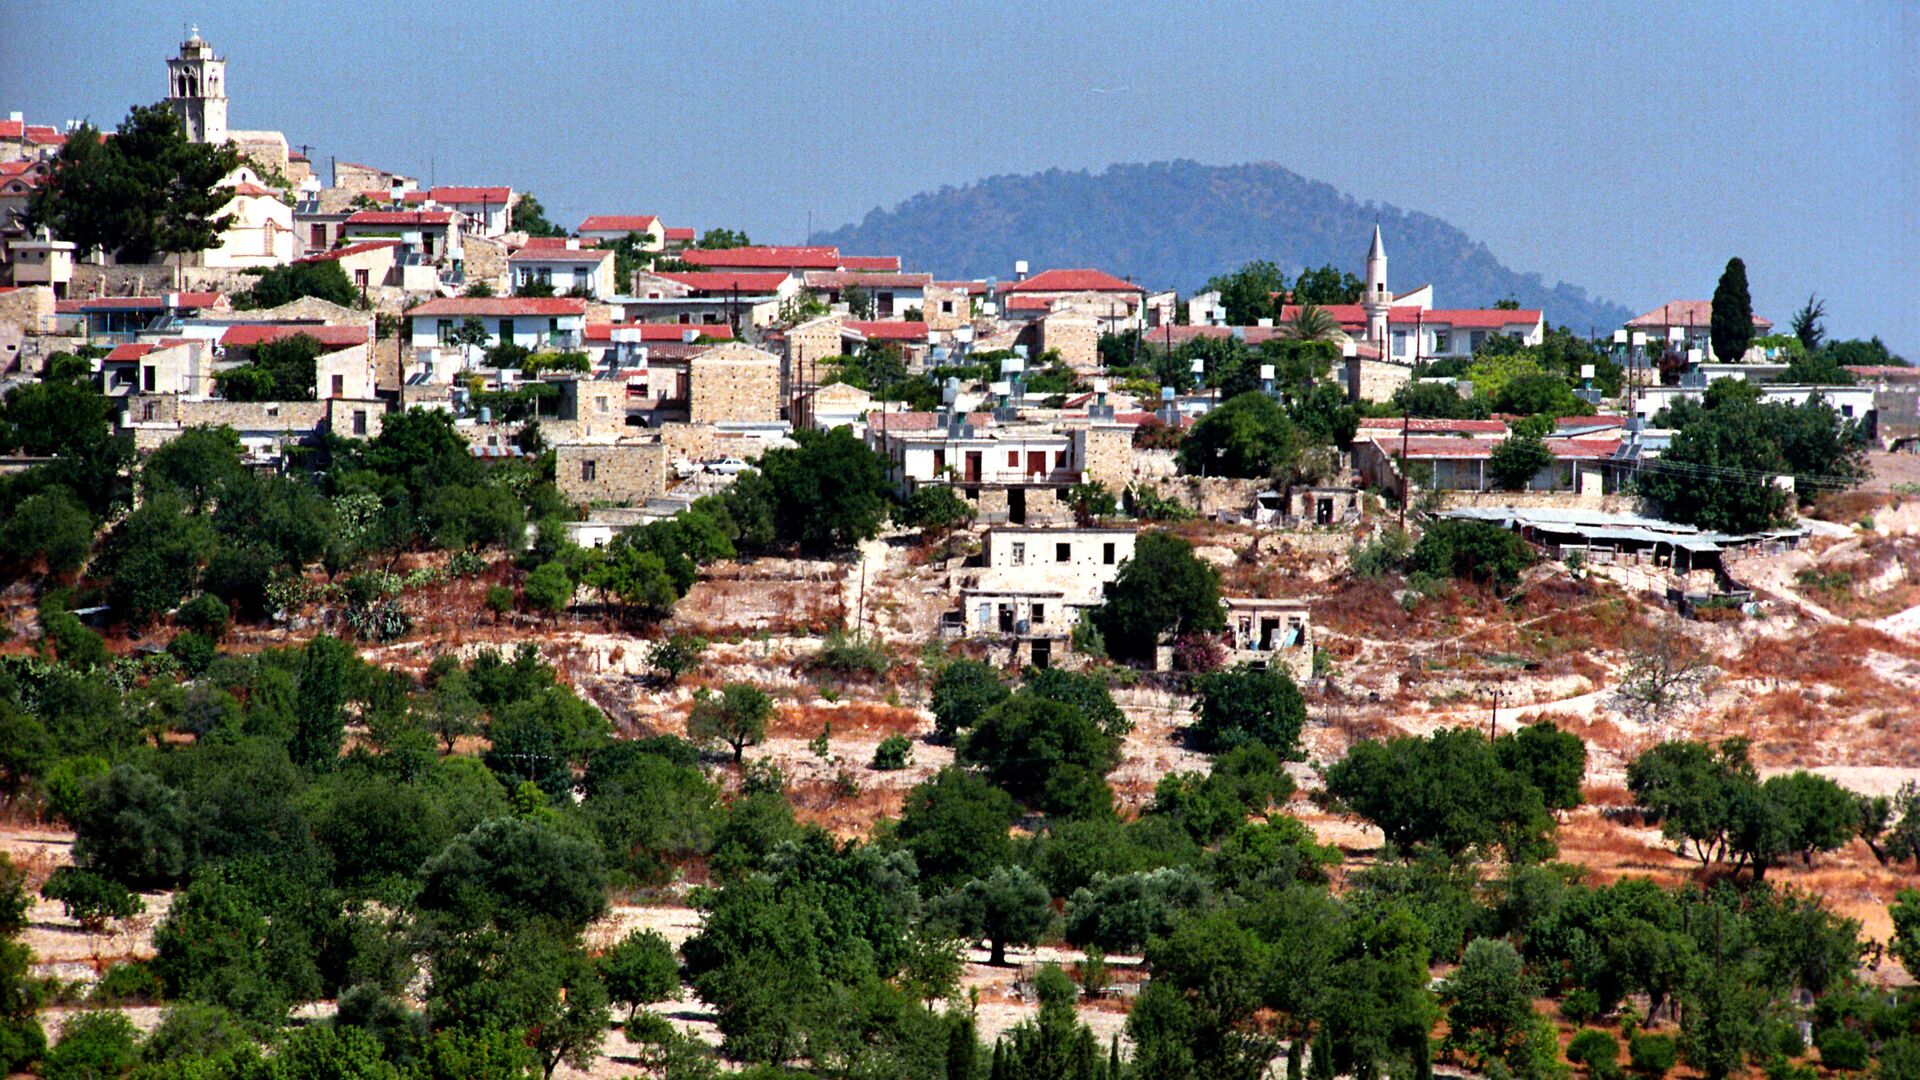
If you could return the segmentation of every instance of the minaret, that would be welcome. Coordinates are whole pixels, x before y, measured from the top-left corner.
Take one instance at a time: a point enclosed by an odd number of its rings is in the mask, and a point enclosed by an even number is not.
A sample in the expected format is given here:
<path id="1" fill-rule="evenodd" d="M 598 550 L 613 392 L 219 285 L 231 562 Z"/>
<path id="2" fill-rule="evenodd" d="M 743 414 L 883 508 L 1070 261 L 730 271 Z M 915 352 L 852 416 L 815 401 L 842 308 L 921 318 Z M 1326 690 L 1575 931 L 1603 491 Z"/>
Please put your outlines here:
<path id="1" fill-rule="evenodd" d="M 181 44 L 179 56 L 168 59 L 169 81 L 168 107 L 181 119 L 187 139 L 197 143 L 226 143 L 228 136 L 227 116 L 228 100 L 225 91 L 225 60 L 215 56 L 210 45 L 199 36 L 196 28 L 189 28 L 187 39 Z"/>
<path id="2" fill-rule="evenodd" d="M 1377 223 L 1366 259 L 1366 277 L 1362 302 L 1367 318 L 1369 339 L 1385 347 L 1388 330 L 1388 317 L 1392 296 L 1387 287 L 1387 261 L 1380 229 Z"/>

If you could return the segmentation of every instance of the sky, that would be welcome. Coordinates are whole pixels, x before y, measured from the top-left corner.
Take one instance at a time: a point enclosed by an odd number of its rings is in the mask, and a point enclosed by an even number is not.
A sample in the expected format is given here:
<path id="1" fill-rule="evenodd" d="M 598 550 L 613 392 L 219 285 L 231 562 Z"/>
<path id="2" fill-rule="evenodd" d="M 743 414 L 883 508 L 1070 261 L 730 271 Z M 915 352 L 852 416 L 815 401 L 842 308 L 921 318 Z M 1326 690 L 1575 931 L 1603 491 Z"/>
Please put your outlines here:
<path id="1" fill-rule="evenodd" d="M 1216 165 L 1271 160 L 1358 197 L 1436 215 L 1483 241 L 1508 267 L 1570 282 L 1638 311 L 1671 299 L 1708 297 L 1729 256 L 1744 258 L 1757 311 L 1783 325 L 1812 292 L 1824 298 L 1832 335 L 1875 336 L 1920 363 L 1920 3 L 1827 3 L 1221 4 L 801 3 L 620 4 L 304 2 L 0 0 L 0 108 L 46 124 L 81 117 L 106 126 L 166 94 L 165 64 L 191 21 L 227 60 L 231 127 L 280 130 L 322 165 L 332 156 L 448 183 L 509 185 L 536 193 L 561 225 L 595 213 L 654 213 L 671 225 L 743 227 L 756 241 L 792 243 L 923 191 L 998 174 L 1186 158 Z"/>

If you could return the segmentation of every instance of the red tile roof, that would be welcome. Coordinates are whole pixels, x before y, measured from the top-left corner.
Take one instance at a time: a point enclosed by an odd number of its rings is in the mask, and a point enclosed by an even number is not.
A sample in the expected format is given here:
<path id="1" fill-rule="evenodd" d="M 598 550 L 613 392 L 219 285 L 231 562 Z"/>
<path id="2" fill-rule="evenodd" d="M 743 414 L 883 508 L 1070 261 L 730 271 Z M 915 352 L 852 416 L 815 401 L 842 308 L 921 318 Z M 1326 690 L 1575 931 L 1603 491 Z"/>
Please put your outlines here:
<path id="1" fill-rule="evenodd" d="M 398 247 L 402 241 L 395 239 L 379 239 L 350 244 L 334 250 L 303 257 L 294 261 L 302 263 L 308 263 L 338 260 L 350 256 L 385 248 Z"/>
<path id="2" fill-rule="evenodd" d="M 446 205 L 463 204 L 505 204 L 511 200 L 512 188 L 505 186 L 475 187 L 462 186 L 435 186 L 429 193 L 433 201 Z"/>
<path id="3" fill-rule="evenodd" d="M 787 275 L 780 273 L 749 273 L 726 271 L 696 271 L 692 272 L 658 272 L 654 276 L 679 283 L 697 292 L 739 292 L 743 294 L 763 294 L 775 292 L 787 279 Z"/>
<path id="4" fill-rule="evenodd" d="M 1416 433 L 1480 433 L 1505 434 L 1508 430 L 1506 423 L 1498 419 L 1479 420 L 1457 419 L 1417 418 L 1406 421 L 1399 417 L 1362 418 L 1358 424 L 1358 432 L 1370 434 L 1382 432 L 1400 433 L 1404 426 Z"/>
<path id="5" fill-rule="evenodd" d="M 1711 325 L 1711 300 L 1680 300 L 1669 302 L 1629 320 L 1625 325 L 1629 328 L 1688 326 L 1707 328 Z M 1774 324 L 1756 314 L 1753 318 L 1754 327 L 1761 329 L 1770 329 Z"/>
<path id="6" fill-rule="evenodd" d="M 157 347 L 156 343 L 146 342 L 126 343 L 117 345 L 103 358 L 107 362 L 127 362 L 139 359 Z"/>
<path id="7" fill-rule="evenodd" d="M 668 227 L 663 230 L 665 239 L 671 241 L 694 242 L 697 238 L 697 229 L 690 227 Z"/>
<path id="8" fill-rule="evenodd" d="M 349 216 L 345 221 L 345 225 L 412 225 L 416 226 L 439 225 L 449 225 L 452 220 L 452 211 L 396 211 L 362 210 Z"/>
<path id="9" fill-rule="evenodd" d="M 836 247 L 781 247 L 763 246 L 726 249 L 690 249 L 681 253 L 680 258 L 691 265 L 704 268 L 750 269 L 755 268 L 789 268 L 832 270 L 841 268 L 842 260 Z"/>
<path id="10" fill-rule="evenodd" d="M 24 121 L 7 120 L 0 120 L 0 138 L 9 139 L 21 139 L 24 135 Z"/>
<path id="11" fill-rule="evenodd" d="M 577 232 L 618 232 L 623 233 L 648 232 L 659 222 L 655 215 L 593 215 L 584 220 L 578 228 Z"/>
<path id="12" fill-rule="evenodd" d="M 31 144 L 56 146 L 63 145 L 66 141 L 66 136 L 52 127 L 28 125 L 24 130 L 24 138 L 26 142 Z"/>
<path id="13" fill-rule="evenodd" d="M 932 284 L 931 274 L 921 273 L 872 272 L 848 271 L 807 271 L 804 275 L 804 283 L 810 288 L 838 289 L 853 286 L 864 288 L 924 288 Z"/>
<path id="14" fill-rule="evenodd" d="M 1066 292 L 1124 292 L 1144 294 L 1145 289 L 1097 269 L 1054 269 L 1044 271 L 1023 281 L 1003 286 L 1001 291 L 1011 293 Z"/>
<path id="15" fill-rule="evenodd" d="M 614 251 L 589 248 L 583 249 L 570 249 L 563 247 L 543 246 L 539 247 L 523 247 L 509 255 L 508 262 L 521 261 L 596 263 L 614 259 Z"/>
<path id="16" fill-rule="evenodd" d="M 611 341 L 613 330 L 638 330 L 643 343 L 667 342 L 672 343 L 683 343 L 685 331 L 697 331 L 696 340 L 707 339 L 726 341 L 735 338 L 731 327 L 725 324 L 629 323 L 588 323 L 584 331 L 584 339 L 590 341 Z"/>
<path id="17" fill-rule="evenodd" d="M 842 268 L 849 271 L 876 272 L 898 272 L 902 266 L 899 256 L 842 256 L 841 261 Z"/>
<path id="18" fill-rule="evenodd" d="M 1440 325 L 1468 329 L 1499 329 L 1510 326 L 1538 324 L 1542 319 L 1542 311 L 1538 309 L 1420 309 L 1416 307 L 1395 307 L 1390 310 L 1389 321 L 1396 324 Z"/>
<path id="19" fill-rule="evenodd" d="M 329 349 L 347 348 L 365 343 L 368 339 L 368 331 L 366 326 L 256 323 L 230 326 L 219 340 L 224 348 L 246 348 L 299 336 L 310 337 Z"/>
<path id="20" fill-rule="evenodd" d="M 925 343 L 928 335 L 927 324 L 923 321 L 862 321 L 850 320 L 843 323 L 843 328 L 854 331 L 870 339 Z"/>
<path id="21" fill-rule="evenodd" d="M 1016 296 L 1008 297 L 1004 305 L 1005 309 L 1009 311 L 1023 310 L 1044 311 L 1050 311 L 1055 303 L 1054 298 L 1045 296 Z"/>
<path id="22" fill-rule="evenodd" d="M 570 243 L 581 249 L 598 249 L 599 241 L 593 238 L 549 237 L 529 237 L 521 249 L 566 249 Z"/>
<path id="23" fill-rule="evenodd" d="M 227 189 L 232 195 L 252 197 L 279 197 L 281 193 L 276 190 L 248 182 L 232 185 Z"/>
<path id="24" fill-rule="evenodd" d="M 933 281 L 934 286 L 942 289 L 965 292 L 969 295 L 984 295 L 987 291 L 985 282 L 978 280 Z"/>
<path id="25" fill-rule="evenodd" d="M 484 317 L 549 316 L 583 316 L 587 306 L 586 301 L 575 298 L 489 297 L 445 297 L 429 300 L 407 311 L 407 316 L 469 316 Z"/>

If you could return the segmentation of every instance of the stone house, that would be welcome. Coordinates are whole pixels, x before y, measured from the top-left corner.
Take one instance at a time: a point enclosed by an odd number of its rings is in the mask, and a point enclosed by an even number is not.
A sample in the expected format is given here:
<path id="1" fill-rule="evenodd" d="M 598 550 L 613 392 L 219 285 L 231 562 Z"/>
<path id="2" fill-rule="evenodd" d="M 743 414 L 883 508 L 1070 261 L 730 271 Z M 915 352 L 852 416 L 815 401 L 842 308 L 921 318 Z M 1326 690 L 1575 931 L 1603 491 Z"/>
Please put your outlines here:
<path id="1" fill-rule="evenodd" d="M 194 265 L 212 268 L 268 267 L 286 265 L 297 255 L 293 208 L 283 200 L 281 192 L 265 186 L 253 169 L 243 165 L 221 180 L 217 188 L 230 196 L 219 212 L 226 219 L 218 244 L 193 256 Z"/>
<path id="2" fill-rule="evenodd" d="M 1085 612 L 1101 604 L 1120 569 L 1132 556 L 1138 531 L 1130 527 L 1031 527 L 997 526 L 986 531 L 978 563 L 960 569 L 953 584 L 958 606 L 942 616 L 942 635 L 988 641 L 993 649 L 1005 648 L 1008 663 L 1046 667 L 1068 650 L 1073 629 Z"/>
<path id="3" fill-rule="evenodd" d="M 609 503 L 637 505 L 664 494 L 667 488 L 668 447 L 658 439 L 619 438 L 560 443 L 555 446 L 555 482 L 561 493 L 576 504 Z"/>
<path id="4" fill-rule="evenodd" d="M 781 359 L 776 355 L 740 342 L 729 342 L 708 349 L 693 356 L 688 363 L 688 385 L 689 419 L 694 423 L 717 422 L 772 422 L 779 421 L 782 409 L 781 382 Z"/>
<path id="5" fill-rule="evenodd" d="M 449 337 L 470 318 L 479 320 L 488 333 L 487 348 L 506 341 L 531 349 L 577 349 L 582 347 L 587 303 L 577 298 L 443 297 L 426 301 L 405 312 L 402 336 L 413 349 L 446 348 Z"/>
<path id="6" fill-rule="evenodd" d="M 920 313 L 920 321 L 924 321 L 927 290 L 932 286 L 932 275 L 923 273 L 879 273 L 848 271 L 808 271 L 803 276 L 803 288 L 831 306 L 847 301 L 850 290 L 860 290 L 872 307 L 870 318 L 874 320 L 908 319 L 914 311 Z"/>
<path id="7" fill-rule="evenodd" d="M 1244 597 L 1226 597 L 1221 601 L 1226 617 L 1226 629 L 1222 638 L 1227 666 L 1243 665 L 1257 669 L 1285 669 L 1297 683 L 1304 683 L 1312 674 L 1314 649 L 1310 611 L 1306 601 Z"/>

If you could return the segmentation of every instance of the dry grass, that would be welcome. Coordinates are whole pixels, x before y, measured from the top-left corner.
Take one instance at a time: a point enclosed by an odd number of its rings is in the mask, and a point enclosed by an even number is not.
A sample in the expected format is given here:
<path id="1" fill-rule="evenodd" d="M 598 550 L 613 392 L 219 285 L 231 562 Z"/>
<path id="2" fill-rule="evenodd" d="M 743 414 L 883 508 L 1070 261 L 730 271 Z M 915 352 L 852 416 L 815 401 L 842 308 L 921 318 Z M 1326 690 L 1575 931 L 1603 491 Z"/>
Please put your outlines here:
<path id="1" fill-rule="evenodd" d="M 851 701 L 832 703 L 817 700 L 782 704 L 768 727 L 769 736 L 812 738 L 829 724 L 834 735 L 881 736 L 896 734 L 911 734 L 931 727 L 931 722 L 914 709 L 867 701 Z"/>

